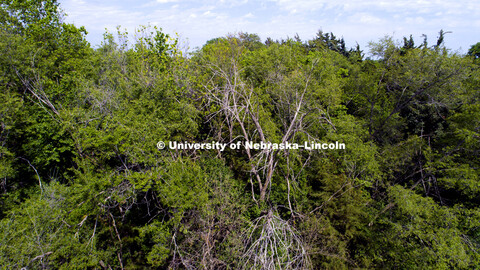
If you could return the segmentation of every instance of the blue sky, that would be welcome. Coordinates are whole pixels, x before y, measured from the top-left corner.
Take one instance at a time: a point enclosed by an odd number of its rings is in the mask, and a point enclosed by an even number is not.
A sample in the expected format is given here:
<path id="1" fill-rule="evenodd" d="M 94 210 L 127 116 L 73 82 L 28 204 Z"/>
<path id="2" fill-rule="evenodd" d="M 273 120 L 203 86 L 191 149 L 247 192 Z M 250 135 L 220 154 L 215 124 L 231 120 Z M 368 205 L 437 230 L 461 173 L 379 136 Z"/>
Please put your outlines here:
<path id="1" fill-rule="evenodd" d="M 302 40 L 313 39 L 317 31 L 332 32 L 338 37 L 343 36 L 348 47 L 352 47 L 358 42 L 365 51 L 369 41 L 376 41 L 388 34 L 399 40 L 411 34 L 418 45 L 423 41 L 422 34 L 427 34 L 429 43 L 435 43 L 440 29 L 453 32 L 446 36 L 446 46 L 461 53 L 466 53 L 470 46 L 480 41 L 480 0 L 436 0 L 432 1 L 418 0 L 393 1 L 383 0 L 347 0 L 343 1 L 325 0 L 269 0 L 265 1 L 243 0 L 224 1 L 202 0 L 193 1 L 183 0 L 125 0 L 117 1 L 105 0 L 101 1 L 91 0 L 59 0 L 63 9 L 67 13 L 66 22 L 73 23 L 78 26 L 85 26 L 88 32 L 87 38 L 93 46 L 100 44 L 105 28 L 114 33 L 118 25 L 133 35 L 135 28 L 141 25 L 155 25 L 162 28 L 164 32 L 171 34 L 178 33 L 183 44 L 193 49 L 204 44 L 207 40 L 232 33 L 241 32 L 256 33 L 264 40 L 268 37 L 275 39 L 294 37 L 297 32 Z"/>

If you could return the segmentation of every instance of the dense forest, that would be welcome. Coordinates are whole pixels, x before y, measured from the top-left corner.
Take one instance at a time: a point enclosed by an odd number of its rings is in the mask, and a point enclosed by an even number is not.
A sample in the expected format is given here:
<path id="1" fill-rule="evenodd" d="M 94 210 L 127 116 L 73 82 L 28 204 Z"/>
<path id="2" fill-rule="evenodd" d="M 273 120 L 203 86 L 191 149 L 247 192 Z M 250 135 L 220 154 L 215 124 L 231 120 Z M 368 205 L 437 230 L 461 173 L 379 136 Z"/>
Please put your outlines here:
<path id="1" fill-rule="evenodd" d="M 0 269 L 361 269 L 477 269 L 480 265 L 480 43 L 472 46 L 466 55 L 455 54 L 445 46 L 448 36 L 441 30 L 434 45 L 408 37 L 398 40 L 388 36 L 371 43 L 368 48 L 346 48 L 344 39 L 320 30 L 314 39 L 303 41 L 299 37 L 262 41 L 257 34 L 239 33 L 213 39 L 193 52 L 182 51 L 177 39 L 153 27 L 139 27 L 135 33 L 105 33 L 103 43 L 94 47 L 86 41 L 87 30 L 64 22 L 65 16 L 55 0 L 33 1 L 1 0 L 0 19 Z M 274 148 L 170 149 L 167 143 L 171 142 L 236 144 L 245 142 L 268 143 L 343 142 L 345 149 L 278 149 Z M 166 142 L 165 150 L 157 148 L 158 141 Z"/>

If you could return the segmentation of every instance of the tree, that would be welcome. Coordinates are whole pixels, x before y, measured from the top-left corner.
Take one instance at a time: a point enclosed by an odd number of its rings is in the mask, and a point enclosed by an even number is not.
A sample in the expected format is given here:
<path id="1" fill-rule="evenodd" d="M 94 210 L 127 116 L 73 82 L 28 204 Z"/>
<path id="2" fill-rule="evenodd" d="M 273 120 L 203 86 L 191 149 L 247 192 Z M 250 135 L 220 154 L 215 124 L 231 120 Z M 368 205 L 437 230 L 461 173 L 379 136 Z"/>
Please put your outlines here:
<path id="1" fill-rule="evenodd" d="M 473 57 L 474 61 L 478 61 L 478 60 L 480 57 L 480 42 L 473 45 L 472 45 L 467 54 L 468 55 L 472 57 Z"/>

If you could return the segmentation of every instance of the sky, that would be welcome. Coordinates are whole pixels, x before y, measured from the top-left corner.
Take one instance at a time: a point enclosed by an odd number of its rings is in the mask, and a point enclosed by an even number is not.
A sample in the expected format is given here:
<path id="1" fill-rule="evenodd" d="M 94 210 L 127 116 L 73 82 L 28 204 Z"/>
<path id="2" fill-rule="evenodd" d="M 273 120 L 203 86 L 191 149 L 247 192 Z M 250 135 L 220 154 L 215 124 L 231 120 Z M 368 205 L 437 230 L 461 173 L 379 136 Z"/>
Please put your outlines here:
<path id="1" fill-rule="evenodd" d="M 442 29 L 449 32 L 445 37 L 445 45 L 454 52 L 466 53 L 470 46 L 480 41 L 480 0 L 405 0 L 401 1 L 389 0 L 270 0 L 263 1 L 247 0 L 218 1 L 208 0 L 122 0 L 118 1 L 106 0 L 59 0 L 61 7 L 67 15 L 65 21 L 80 26 L 85 26 L 88 32 L 87 39 L 93 47 L 100 45 L 106 28 L 114 34 L 118 26 L 127 31 L 131 39 L 140 25 L 147 25 L 161 27 L 162 31 L 171 35 L 177 35 L 184 47 L 189 47 L 191 51 L 201 46 L 210 39 L 240 32 L 257 33 L 263 41 L 268 37 L 275 39 L 293 38 L 297 33 L 302 40 L 313 39 L 318 31 L 331 32 L 338 37 L 344 37 L 347 47 L 354 47 L 357 43 L 368 53 L 368 42 L 375 42 L 388 35 L 397 40 L 402 40 L 404 36 L 412 35 L 417 45 L 423 42 L 422 34 L 426 34 L 430 45 L 436 43 L 438 32 Z"/>

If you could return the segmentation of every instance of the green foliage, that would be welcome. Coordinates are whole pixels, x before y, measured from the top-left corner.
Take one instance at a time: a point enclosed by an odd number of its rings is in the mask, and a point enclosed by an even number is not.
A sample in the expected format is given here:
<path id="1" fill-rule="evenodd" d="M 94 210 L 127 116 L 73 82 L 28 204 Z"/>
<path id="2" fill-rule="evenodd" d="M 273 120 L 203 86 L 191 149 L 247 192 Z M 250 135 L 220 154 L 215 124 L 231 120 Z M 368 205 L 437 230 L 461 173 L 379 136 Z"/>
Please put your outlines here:
<path id="1" fill-rule="evenodd" d="M 416 45 L 411 35 L 399 42 L 388 36 L 370 44 L 370 57 L 365 60 L 360 47 L 348 50 L 343 39 L 320 31 L 315 39 L 303 42 L 299 37 L 278 41 L 267 39 L 264 46 L 257 34 L 240 33 L 210 40 L 201 48 L 186 57 L 179 49 L 177 40 L 156 27 L 140 27 L 131 37 L 119 27 L 116 33 L 105 33 L 103 43 L 94 50 L 85 39 L 86 29 L 65 23 L 57 1 L 11 1 L 0 3 L 0 246 L 0 263 L 4 268 L 55 269 L 128 269 L 171 268 L 235 269 L 253 267 L 268 269 L 274 265 L 286 268 L 345 269 L 356 268 L 443 269 L 473 269 L 480 264 L 479 159 L 480 101 L 476 43 L 465 57 L 451 53 L 444 45 L 446 31 L 440 31 L 436 46 Z M 248 141 L 268 143 L 340 142 L 347 149 L 335 150 L 280 149 L 267 150 L 227 149 L 223 151 L 195 149 L 168 149 L 168 141 L 236 143 Z M 167 149 L 158 150 L 157 141 L 165 141 Z"/>
<path id="2" fill-rule="evenodd" d="M 474 59 L 474 61 L 478 61 L 478 58 L 480 58 L 480 42 L 473 45 L 472 45 L 468 52 L 468 55 L 473 57 Z"/>
<path id="3" fill-rule="evenodd" d="M 395 253 L 385 249 L 383 260 L 380 265 L 388 268 L 399 266 L 410 268 L 435 269 L 468 269 L 476 265 L 475 251 L 469 246 L 468 237 L 460 222 L 462 218 L 455 210 L 439 206 L 430 198 L 424 198 L 409 190 L 396 186 L 388 190 L 394 205 L 391 217 L 381 221 L 383 228 L 381 239 L 387 242 L 383 245 L 392 247 Z"/>
<path id="4" fill-rule="evenodd" d="M 34 194 L 17 208 L 11 210 L 7 216 L 1 222 L 0 236 L 1 246 L 0 264 L 8 268 L 19 268 L 26 267 L 36 269 L 50 267 L 62 269 L 91 267 L 98 264 L 98 258 L 104 251 L 98 252 L 93 249 L 94 242 L 85 235 L 92 232 L 84 226 L 85 220 L 77 220 L 78 225 L 70 216 L 75 206 L 69 198 L 71 194 L 69 189 L 57 183 L 45 186 L 41 194 Z"/>

